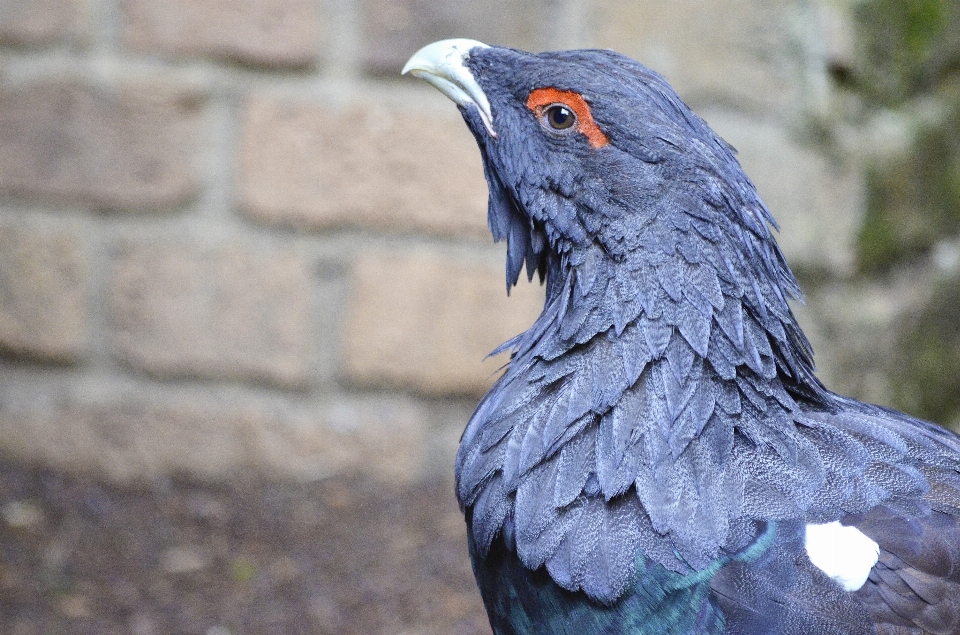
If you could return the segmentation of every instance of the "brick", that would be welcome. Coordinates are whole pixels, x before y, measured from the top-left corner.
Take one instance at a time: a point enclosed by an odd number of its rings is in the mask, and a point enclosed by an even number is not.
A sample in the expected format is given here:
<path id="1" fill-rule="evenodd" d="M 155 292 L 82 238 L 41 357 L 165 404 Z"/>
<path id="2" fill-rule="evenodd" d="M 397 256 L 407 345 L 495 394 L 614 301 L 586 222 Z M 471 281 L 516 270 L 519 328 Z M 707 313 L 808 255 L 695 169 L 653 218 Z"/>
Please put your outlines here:
<path id="1" fill-rule="evenodd" d="M 305 262 L 294 255 L 234 245 L 217 248 L 129 241 L 120 248 L 111 285 L 115 351 L 120 359 L 138 368 L 162 376 L 188 376 L 221 377 L 268 381 L 281 386 L 302 386 L 307 382 L 310 357 L 309 276 Z"/>
<path id="2" fill-rule="evenodd" d="M 366 251 L 357 258 L 353 272 L 343 339 L 343 366 L 345 374 L 351 381 L 363 385 L 403 387 L 434 395 L 457 394 L 480 394 L 488 388 L 506 358 L 484 359 L 496 346 L 530 327 L 543 307 L 542 287 L 521 283 L 508 299 L 504 291 L 504 273 L 501 267 L 460 260 L 424 249 L 404 253 Z"/>
<path id="3" fill-rule="evenodd" d="M 200 100 L 197 95 L 154 84 L 133 84 L 112 88 L 68 82 L 51 83 L 21 86 L 0 91 L 0 193 L 22 196 L 35 196 L 108 208 L 150 208 L 182 204 L 196 192 L 198 184 L 198 139 L 200 135 Z"/>
<path id="4" fill-rule="evenodd" d="M 792 73 L 799 60 L 792 59 L 797 44 L 792 39 L 788 21 L 793 18 L 794 3 L 772 3 L 761 0 L 734 0 L 727 2 L 706 2 L 702 0 L 597 0 L 594 11 L 591 45 L 612 49 L 634 58 L 664 75 L 685 100 L 695 106 L 705 103 L 733 103 L 737 105 L 790 112 L 799 97 Z"/>
<path id="5" fill-rule="evenodd" d="M 90 27 L 90 8 L 85 0 L 0 0 L 0 43 L 9 43 L 21 45 L 42 45 L 60 41 L 73 41 L 81 39 L 89 35 Z"/>
<path id="6" fill-rule="evenodd" d="M 396 75 L 410 56 L 421 47 L 436 40 L 457 37 L 468 37 L 492 44 L 506 45 L 529 50 L 541 50 L 549 40 L 550 35 L 547 30 L 552 21 L 543 19 L 553 4 L 548 0 L 536 0 L 521 3 L 510 0 L 449 0 L 441 3 L 428 0 L 360 0 L 363 62 L 367 71 L 377 74 Z"/>
<path id="7" fill-rule="evenodd" d="M 241 471 L 253 470 L 278 478 L 315 479 L 337 474 L 363 474 L 388 483 L 414 483 L 429 473 L 428 461 L 435 461 L 433 446 L 427 436 L 428 412 L 414 400 L 406 397 L 338 398 L 300 408 L 280 400 L 256 398 L 235 389 L 160 386 L 130 381 L 76 381 L 48 375 L 38 381 L 35 373 L 9 372 L 0 390 L 0 453 L 73 471 L 96 471 L 118 481 L 148 480 L 183 473 L 209 480 L 228 480 Z"/>
<path id="8" fill-rule="evenodd" d="M 3 436 L 1 447 L 10 454 L 72 471 L 97 471 L 117 481 L 145 480 L 181 473 L 212 479 L 228 478 L 247 465 L 250 458 L 245 442 L 250 430 L 271 425 L 263 412 L 247 411 L 210 399 L 149 400 L 121 391 L 117 398 L 81 399 L 70 397 L 48 409 L 35 408 L 19 409 L 8 407 L 0 415 L 0 432 Z"/>
<path id="9" fill-rule="evenodd" d="M 49 229 L 12 222 L 1 222 L 0 227 L 0 348 L 14 354 L 58 362 L 77 360 L 83 352 L 87 330 L 85 289 L 88 284 L 89 272 L 78 235 L 66 229 Z"/>
<path id="10" fill-rule="evenodd" d="M 448 117 L 430 117 L 413 111 L 372 106 L 356 106 L 344 109 L 263 98 L 252 98 L 243 111 L 240 147 L 240 200 L 244 211 L 257 220 L 317 229 L 347 226 L 369 227 L 379 229 L 422 230 L 437 234 L 486 236 L 486 194 L 479 152 L 472 137 L 453 109 Z"/>
<path id="11" fill-rule="evenodd" d="M 361 474 L 391 483 L 414 483 L 426 474 L 427 453 L 431 447 L 426 438 L 426 412 L 410 400 L 394 397 L 360 400 L 340 397 L 308 414 L 293 416 L 286 420 L 274 419 L 269 425 L 259 426 L 250 434 L 252 463 L 265 472 L 288 477 L 316 479 L 336 474 Z"/>
<path id="12" fill-rule="evenodd" d="M 125 21 L 125 37 L 127 45 L 136 50 L 181 56 L 199 56 L 235 60 L 250 64 L 274 66 L 305 66 L 316 61 L 320 45 L 320 16 L 316 0 L 176 0 L 161 2 L 150 0 L 125 0 L 122 4 Z"/>

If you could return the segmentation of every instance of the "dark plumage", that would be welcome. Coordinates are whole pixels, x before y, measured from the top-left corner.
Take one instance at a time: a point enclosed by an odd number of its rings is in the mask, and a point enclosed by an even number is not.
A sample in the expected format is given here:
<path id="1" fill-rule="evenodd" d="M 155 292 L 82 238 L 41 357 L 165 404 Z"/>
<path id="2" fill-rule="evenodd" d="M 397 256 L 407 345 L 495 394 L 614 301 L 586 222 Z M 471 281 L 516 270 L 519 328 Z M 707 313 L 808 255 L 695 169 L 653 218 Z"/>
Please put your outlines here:
<path id="1" fill-rule="evenodd" d="M 534 54 L 462 40 L 437 43 L 414 55 L 407 68 L 455 99 L 480 148 L 489 189 L 489 224 L 495 240 L 507 240 L 507 284 L 515 284 L 523 268 L 546 282 L 546 303 L 534 326 L 502 347 L 513 354 L 505 373 L 482 400 L 464 432 L 456 464 L 457 494 L 466 515 L 474 570 L 495 633 L 778 633 L 960 633 L 960 438 L 940 428 L 897 412 L 839 397 L 815 377 L 811 348 L 787 304 L 800 290 L 769 228 L 776 225 L 728 145 L 683 103 L 662 77 L 634 61 L 609 51 L 584 50 Z M 829 549 L 843 530 L 856 537 L 856 548 Z M 865 554 L 866 563 L 837 565 L 849 551 Z M 823 526 L 830 539 L 818 543 L 813 526 Z"/>

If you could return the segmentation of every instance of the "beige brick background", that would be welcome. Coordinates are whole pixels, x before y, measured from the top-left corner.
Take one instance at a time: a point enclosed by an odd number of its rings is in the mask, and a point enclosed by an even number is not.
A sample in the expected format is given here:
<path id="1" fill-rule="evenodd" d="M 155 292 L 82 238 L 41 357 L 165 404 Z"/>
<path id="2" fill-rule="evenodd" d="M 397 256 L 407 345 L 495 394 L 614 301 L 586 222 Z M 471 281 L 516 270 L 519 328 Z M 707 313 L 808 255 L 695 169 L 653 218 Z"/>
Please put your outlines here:
<path id="1" fill-rule="evenodd" d="M 539 286 L 522 283 L 508 299 L 504 291 L 503 245 L 493 245 L 485 226 L 486 192 L 478 151 L 453 106 L 430 88 L 397 73 L 408 56 L 428 41 L 459 35 L 534 50 L 565 46 L 601 46 L 622 50 L 664 73 L 682 95 L 733 143 L 783 227 L 783 245 L 794 265 L 820 279 L 803 314 L 828 382 L 872 398 L 881 393 L 869 370 L 849 371 L 859 349 L 841 354 L 840 343 L 869 343 L 909 298 L 914 286 L 860 289 L 849 279 L 854 235 L 864 206 L 862 169 L 856 153 L 819 144 L 810 130 L 839 99 L 826 79 L 827 67 L 850 50 L 844 2 L 669 0 L 386 0 L 0 0 L 0 451 L 72 469 L 94 470 L 123 481 L 183 471 L 218 480 L 244 468 L 301 479 L 360 469 L 396 482 L 449 473 L 456 441 L 470 411 L 505 359 L 484 360 L 489 351 L 533 322 L 543 298 Z M 839 299 L 852 290 L 873 299 L 848 312 Z"/>

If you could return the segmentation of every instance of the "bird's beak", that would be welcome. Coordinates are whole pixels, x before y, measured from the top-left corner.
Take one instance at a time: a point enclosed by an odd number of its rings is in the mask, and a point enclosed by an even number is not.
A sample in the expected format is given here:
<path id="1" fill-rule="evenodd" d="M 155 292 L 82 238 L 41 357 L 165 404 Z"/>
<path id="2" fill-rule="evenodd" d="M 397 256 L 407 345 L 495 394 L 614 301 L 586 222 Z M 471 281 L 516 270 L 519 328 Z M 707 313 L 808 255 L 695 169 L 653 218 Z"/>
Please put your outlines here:
<path id="1" fill-rule="evenodd" d="M 492 124 L 492 116 L 489 102 L 485 94 L 470 71 L 463 63 L 469 56 L 471 50 L 478 48 L 489 48 L 489 46 L 478 41 L 467 39 L 449 39 L 435 42 L 422 48 L 413 55 L 402 69 L 402 74 L 409 73 L 428 82 L 461 107 L 471 104 L 477 108 L 484 124 L 491 136 L 497 136 Z"/>

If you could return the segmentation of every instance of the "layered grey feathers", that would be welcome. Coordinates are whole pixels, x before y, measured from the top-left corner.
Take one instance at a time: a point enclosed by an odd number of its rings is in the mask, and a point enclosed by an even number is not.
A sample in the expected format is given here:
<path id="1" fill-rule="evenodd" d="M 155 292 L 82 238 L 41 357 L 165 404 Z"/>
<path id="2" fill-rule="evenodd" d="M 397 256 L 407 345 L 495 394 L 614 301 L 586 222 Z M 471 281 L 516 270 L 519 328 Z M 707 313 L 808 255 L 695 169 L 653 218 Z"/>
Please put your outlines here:
<path id="1" fill-rule="evenodd" d="M 957 444 L 895 414 L 838 401 L 814 376 L 811 350 L 786 301 L 800 292 L 769 229 L 774 222 L 734 157 L 733 151 L 682 103 L 659 76 L 630 60 L 605 52 L 570 52 L 532 56 L 503 49 L 484 49 L 467 61 L 491 102 L 499 138 L 491 140 L 469 107 L 463 112 L 480 145 L 490 189 L 490 226 L 495 238 L 507 240 L 507 282 L 514 284 L 523 266 L 548 280 L 545 312 L 527 333 L 504 345 L 514 352 L 508 370 L 478 407 L 464 435 L 457 461 L 458 497 L 472 512 L 472 533 L 481 556 L 505 529 L 525 567 L 546 567 L 557 583 L 607 603 L 616 600 L 632 582 L 637 553 L 675 572 L 696 571 L 750 543 L 757 529 L 741 519 L 832 521 L 879 505 L 920 506 L 931 483 L 921 464 L 948 471 L 958 469 Z M 599 153 L 585 146 L 559 153 L 551 140 L 531 141 L 540 131 L 523 129 L 523 92 L 540 85 L 577 90 L 589 98 L 593 114 L 611 140 Z"/>
<path id="2" fill-rule="evenodd" d="M 535 55 L 459 39 L 427 46 L 407 64 L 453 98 L 478 142 L 490 193 L 489 224 L 495 240 L 505 240 L 508 291 L 524 269 L 547 284 L 544 312 L 530 329 L 497 349 L 513 354 L 506 371 L 478 406 L 464 433 L 456 463 L 457 494 L 468 521 L 475 572 L 496 634 L 636 632 L 742 634 L 960 633 L 960 438 L 939 428 L 893 411 L 838 397 L 815 377 L 811 349 L 788 304 L 800 291 L 770 230 L 776 225 L 728 146 L 680 100 L 663 78 L 638 63 L 608 51 L 568 51 Z M 854 525 L 874 561 L 860 571 L 862 586 L 843 584 L 809 558 L 808 526 Z M 561 104 L 562 122 L 577 124 L 553 126 L 542 114 Z"/>

